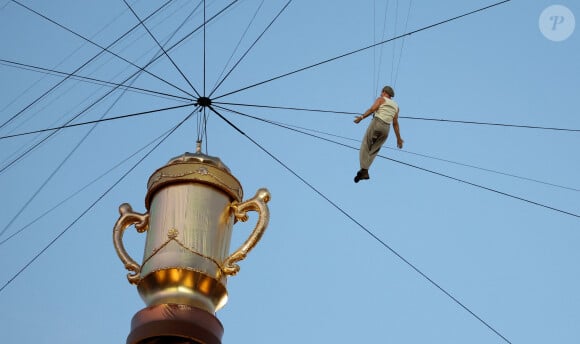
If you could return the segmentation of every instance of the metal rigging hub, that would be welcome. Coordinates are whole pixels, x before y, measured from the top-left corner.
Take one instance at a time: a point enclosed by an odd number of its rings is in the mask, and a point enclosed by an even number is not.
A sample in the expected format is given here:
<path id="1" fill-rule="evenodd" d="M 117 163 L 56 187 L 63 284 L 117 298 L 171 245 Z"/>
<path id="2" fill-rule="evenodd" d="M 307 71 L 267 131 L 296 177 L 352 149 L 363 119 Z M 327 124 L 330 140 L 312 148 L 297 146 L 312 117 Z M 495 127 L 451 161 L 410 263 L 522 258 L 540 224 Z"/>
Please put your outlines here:
<path id="1" fill-rule="evenodd" d="M 210 98 L 203 96 L 204 97 L 199 97 L 197 100 L 197 105 L 201 106 L 202 107 L 207 107 L 211 106 L 212 102 Z"/>

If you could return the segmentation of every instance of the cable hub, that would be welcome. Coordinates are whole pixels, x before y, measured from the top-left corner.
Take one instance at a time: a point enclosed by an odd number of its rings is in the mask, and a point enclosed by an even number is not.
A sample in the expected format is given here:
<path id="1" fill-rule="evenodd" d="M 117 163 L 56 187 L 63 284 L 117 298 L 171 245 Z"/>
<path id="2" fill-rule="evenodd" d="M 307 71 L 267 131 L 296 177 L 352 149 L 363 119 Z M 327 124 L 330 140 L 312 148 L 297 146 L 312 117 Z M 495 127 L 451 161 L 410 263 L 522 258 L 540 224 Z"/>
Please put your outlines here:
<path id="1" fill-rule="evenodd" d="M 197 100 L 197 105 L 198 105 L 202 107 L 209 107 L 212 103 L 211 99 L 207 97 L 199 97 Z"/>

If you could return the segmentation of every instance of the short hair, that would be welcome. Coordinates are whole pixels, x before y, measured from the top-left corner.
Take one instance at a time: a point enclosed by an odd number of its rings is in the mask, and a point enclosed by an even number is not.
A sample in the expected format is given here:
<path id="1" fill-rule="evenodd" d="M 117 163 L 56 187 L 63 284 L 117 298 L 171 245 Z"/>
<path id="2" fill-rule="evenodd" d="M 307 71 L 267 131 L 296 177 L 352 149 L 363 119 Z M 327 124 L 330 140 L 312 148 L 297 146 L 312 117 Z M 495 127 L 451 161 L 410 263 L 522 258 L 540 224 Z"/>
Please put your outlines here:
<path id="1" fill-rule="evenodd" d="M 393 88 L 390 86 L 384 86 L 382 90 L 382 92 L 384 92 L 388 94 L 392 97 L 396 96 L 395 95 Z"/>

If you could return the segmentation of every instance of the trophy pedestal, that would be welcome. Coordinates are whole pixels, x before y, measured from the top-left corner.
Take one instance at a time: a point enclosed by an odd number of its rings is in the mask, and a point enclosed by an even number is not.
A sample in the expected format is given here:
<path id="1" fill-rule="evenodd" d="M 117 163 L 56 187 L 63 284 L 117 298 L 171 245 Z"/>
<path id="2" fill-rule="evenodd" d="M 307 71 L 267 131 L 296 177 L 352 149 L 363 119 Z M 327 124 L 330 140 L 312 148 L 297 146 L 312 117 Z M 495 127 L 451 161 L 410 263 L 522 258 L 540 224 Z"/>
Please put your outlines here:
<path id="1" fill-rule="evenodd" d="M 220 321 L 213 315 L 203 310 L 191 306 L 174 304 L 162 304 L 144 308 L 135 314 L 131 322 L 131 331 L 125 343 L 130 344 L 167 343 L 190 343 L 221 344 L 221 340 L 224 330 Z"/>

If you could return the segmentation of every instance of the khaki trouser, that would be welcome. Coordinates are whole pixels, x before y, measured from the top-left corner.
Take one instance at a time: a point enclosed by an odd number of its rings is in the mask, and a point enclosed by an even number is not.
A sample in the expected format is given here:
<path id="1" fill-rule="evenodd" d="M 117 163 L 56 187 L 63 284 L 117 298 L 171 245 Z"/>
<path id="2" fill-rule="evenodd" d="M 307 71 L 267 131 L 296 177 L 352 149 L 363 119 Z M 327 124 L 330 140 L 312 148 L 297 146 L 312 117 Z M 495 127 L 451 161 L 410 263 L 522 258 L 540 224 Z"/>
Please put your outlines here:
<path id="1" fill-rule="evenodd" d="M 391 125 L 375 117 L 372 120 L 368 128 L 362 141 L 359 156 L 361 169 L 369 169 L 380 149 L 387 139 L 389 132 L 390 126 Z"/>

